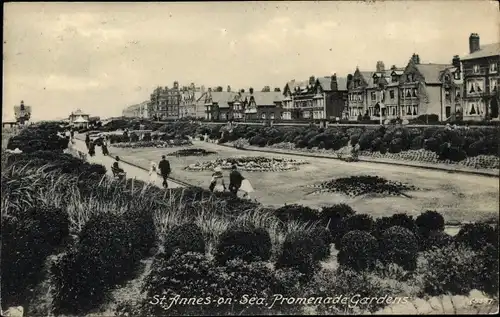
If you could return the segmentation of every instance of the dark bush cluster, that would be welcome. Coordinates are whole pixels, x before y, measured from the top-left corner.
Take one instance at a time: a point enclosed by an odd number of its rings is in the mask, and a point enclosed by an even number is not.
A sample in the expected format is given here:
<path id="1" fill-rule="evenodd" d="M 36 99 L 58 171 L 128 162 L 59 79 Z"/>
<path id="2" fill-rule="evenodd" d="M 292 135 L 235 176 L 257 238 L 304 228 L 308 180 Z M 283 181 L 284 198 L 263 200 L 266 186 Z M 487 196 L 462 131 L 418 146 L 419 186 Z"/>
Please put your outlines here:
<path id="1" fill-rule="evenodd" d="M 133 277 L 138 267 L 139 261 L 151 246 L 152 240 L 142 234 L 136 235 L 136 231 L 139 227 L 136 223 L 131 225 L 130 220 L 134 221 L 135 216 L 127 218 L 122 215 L 107 213 L 94 216 L 86 223 L 79 235 L 79 242 L 55 263 L 52 268 L 53 281 L 55 285 L 54 300 L 54 305 L 56 312 L 69 314 L 84 313 L 99 306 L 106 298 L 112 288 L 121 283 Z"/>
<path id="2" fill-rule="evenodd" d="M 356 214 L 352 216 L 344 219 L 341 223 L 335 236 L 335 248 L 340 249 L 343 239 L 344 235 L 351 231 L 362 231 L 370 233 L 372 232 L 374 224 L 373 218 L 369 215 L 365 214 Z"/>
<path id="3" fill-rule="evenodd" d="M 337 254 L 337 258 L 340 265 L 346 266 L 358 271 L 373 269 L 378 258 L 379 246 L 377 241 L 369 232 L 358 230 L 354 230 L 347 233 L 343 236 L 340 244 L 339 253 Z"/>
<path id="4" fill-rule="evenodd" d="M 415 270 L 417 263 L 417 258 L 419 249 L 418 240 L 414 233 L 406 228 L 398 226 L 393 226 L 384 231 L 379 241 L 380 252 L 379 256 L 383 263 L 387 264 L 390 263 L 394 263 L 406 270 Z"/>
<path id="5" fill-rule="evenodd" d="M 185 223 L 187 224 L 180 225 L 173 228 L 166 234 L 164 244 L 164 252 L 167 257 L 171 256 L 176 251 L 181 253 L 193 252 L 204 253 L 206 247 L 204 238 L 201 229 L 196 224 L 192 223 Z"/>
<path id="6" fill-rule="evenodd" d="M 64 135 L 60 134 L 64 130 L 57 124 L 51 124 L 47 123 L 42 125 L 34 125 L 21 130 L 19 134 L 12 137 L 8 140 L 7 148 L 13 150 L 17 148 L 26 153 L 29 153 L 37 151 L 53 151 L 61 153 L 68 147 L 69 141 Z"/>
<path id="7" fill-rule="evenodd" d="M 275 210 L 275 214 L 280 220 L 284 222 L 293 221 L 312 222 L 320 220 L 317 210 L 302 205 L 292 204 L 290 205 L 286 205 Z"/>
<path id="8" fill-rule="evenodd" d="M 1 265 L 2 269 L 1 287 L 2 293 L 2 307 L 25 305 L 31 298 L 33 289 L 41 280 L 46 258 L 58 247 L 69 234 L 69 224 L 68 215 L 62 210 L 49 205 L 41 205 L 13 215 L 3 215 L 1 235 L 2 247 Z"/>
<path id="9" fill-rule="evenodd" d="M 253 226 L 247 224 L 245 225 L 235 225 L 229 228 L 219 237 L 219 241 L 216 248 L 215 258 L 221 265 L 225 264 L 228 260 L 240 259 L 246 262 L 262 261 L 266 261 L 270 258 L 272 245 L 269 234 L 264 228 L 256 228 Z"/>

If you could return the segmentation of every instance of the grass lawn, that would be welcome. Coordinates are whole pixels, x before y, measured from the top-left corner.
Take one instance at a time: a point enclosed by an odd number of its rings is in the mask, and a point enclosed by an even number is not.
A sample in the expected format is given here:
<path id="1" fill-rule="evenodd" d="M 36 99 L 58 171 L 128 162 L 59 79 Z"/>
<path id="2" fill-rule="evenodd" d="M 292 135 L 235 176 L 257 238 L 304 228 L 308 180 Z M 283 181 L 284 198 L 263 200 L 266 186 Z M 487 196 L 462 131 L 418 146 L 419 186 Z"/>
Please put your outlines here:
<path id="1" fill-rule="evenodd" d="M 275 154 L 240 150 L 220 146 L 210 143 L 195 141 L 193 147 L 216 151 L 217 154 L 207 156 L 179 157 L 168 157 L 173 171 L 171 176 L 194 185 L 208 188 L 212 171 L 186 171 L 184 167 L 196 162 L 239 156 L 286 157 L 299 160 L 307 160 L 310 164 L 300 166 L 298 171 L 280 172 L 242 172 L 243 176 L 249 179 L 255 190 L 252 196 L 265 205 L 278 206 L 295 203 L 311 206 L 316 208 L 342 202 L 348 204 L 361 213 L 368 213 L 375 217 L 385 216 L 403 212 L 415 216 L 428 209 L 436 210 L 442 213 L 447 222 L 477 221 L 498 218 L 499 208 L 499 182 L 496 178 L 471 175 L 457 174 L 398 166 L 362 162 L 350 163 L 328 159 Z M 383 177 L 389 180 L 412 184 L 421 190 L 406 193 L 413 198 L 363 196 L 352 198 L 342 194 L 332 193 L 311 195 L 312 189 L 306 186 L 334 178 L 347 177 L 356 175 L 370 175 Z M 156 148 L 120 148 L 110 147 L 111 155 L 117 155 L 126 161 L 148 168 L 151 161 L 159 161 L 162 155 L 178 150 L 179 148 L 160 149 Z M 228 171 L 223 171 L 226 176 L 225 182 L 229 184 Z"/>

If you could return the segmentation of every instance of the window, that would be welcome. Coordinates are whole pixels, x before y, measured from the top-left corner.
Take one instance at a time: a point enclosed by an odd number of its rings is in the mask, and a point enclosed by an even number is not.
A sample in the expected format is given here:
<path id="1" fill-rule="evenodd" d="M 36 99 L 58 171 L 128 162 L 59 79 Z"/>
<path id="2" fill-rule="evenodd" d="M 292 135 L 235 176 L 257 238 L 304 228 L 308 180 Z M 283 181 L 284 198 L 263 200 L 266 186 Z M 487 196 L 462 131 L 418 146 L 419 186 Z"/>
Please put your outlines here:
<path id="1" fill-rule="evenodd" d="M 408 82 L 413 82 L 414 80 L 414 75 L 412 74 L 408 74 L 407 76 Z"/>
<path id="2" fill-rule="evenodd" d="M 460 72 L 458 71 L 457 70 L 454 74 L 454 79 L 456 80 L 460 80 Z"/>
<path id="3" fill-rule="evenodd" d="M 395 94 L 394 90 L 390 90 L 389 94 L 390 92 L 390 99 L 394 99 L 395 98 Z"/>
<path id="4" fill-rule="evenodd" d="M 273 113 L 270 114 L 270 119 L 275 119 L 275 114 Z"/>
<path id="5" fill-rule="evenodd" d="M 261 119 L 266 119 L 266 114 L 264 113 L 261 114 Z"/>
<path id="6" fill-rule="evenodd" d="M 376 100 L 376 93 L 375 92 L 371 92 L 371 100 L 374 101 Z"/>
<path id="7" fill-rule="evenodd" d="M 496 78 L 492 78 L 491 80 L 490 78 L 490 82 L 489 85 L 490 83 L 489 89 L 490 87 L 490 92 L 492 93 L 497 91 L 498 80 Z"/>
<path id="8" fill-rule="evenodd" d="M 392 75 L 391 81 L 394 83 L 398 81 L 398 76 L 396 75 Z"/>
<path id="9" fill-rule="evenodd" d="M 497 73 L 497 63 L 491 63 L 490 65 L 489 72 L 492 73 Z"/>
<path id="10" fill-rule="evenodd" d="M 473 65 L 473 73 L 479 73 L 480 72 L 480 68 L 479 65 Z"/>

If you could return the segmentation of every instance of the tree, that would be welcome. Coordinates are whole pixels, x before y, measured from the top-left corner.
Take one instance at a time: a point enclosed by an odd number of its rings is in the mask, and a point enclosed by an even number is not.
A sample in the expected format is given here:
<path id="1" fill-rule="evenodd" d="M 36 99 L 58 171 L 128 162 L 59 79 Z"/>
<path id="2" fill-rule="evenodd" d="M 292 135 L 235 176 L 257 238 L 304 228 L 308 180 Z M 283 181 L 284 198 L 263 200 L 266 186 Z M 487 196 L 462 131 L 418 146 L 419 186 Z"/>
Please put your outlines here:
<path id="1" fill-rule="evenodd" d="M 223 87 L 221 86 L 217 86 L 215 90 L 217 92 L 222 92 L 223 91 Z"/>
<path id="2" fill-rule="evenodd" d="M 264 89 L 263 87 L 262 92 L 270 92 L 270 87 L 268 86 L 264 86 Z"/>
<path id="3" fill-rule="evenodd" d="M 274 88 L 274 92 L 281 92 L 281 89 L 279 87 L 275 87 L 277 88 Z"/>

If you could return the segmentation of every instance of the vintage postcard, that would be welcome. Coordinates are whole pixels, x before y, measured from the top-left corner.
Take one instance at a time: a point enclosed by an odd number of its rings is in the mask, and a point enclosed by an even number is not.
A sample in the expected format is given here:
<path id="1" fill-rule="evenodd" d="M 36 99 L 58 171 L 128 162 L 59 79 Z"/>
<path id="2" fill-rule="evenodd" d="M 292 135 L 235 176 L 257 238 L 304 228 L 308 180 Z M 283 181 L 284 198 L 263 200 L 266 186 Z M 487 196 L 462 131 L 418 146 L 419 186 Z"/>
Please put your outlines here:
<path id="1" fill-rule="evenodd" d="M 163 2 L 8 2 L 4 4 L 1 202 L 1 316 L 164 316 L 420 314 L 498 314 L 499 279 L 500 57 L 500 6 L 496 0 L 458 1 L 305 1 Z"/>

